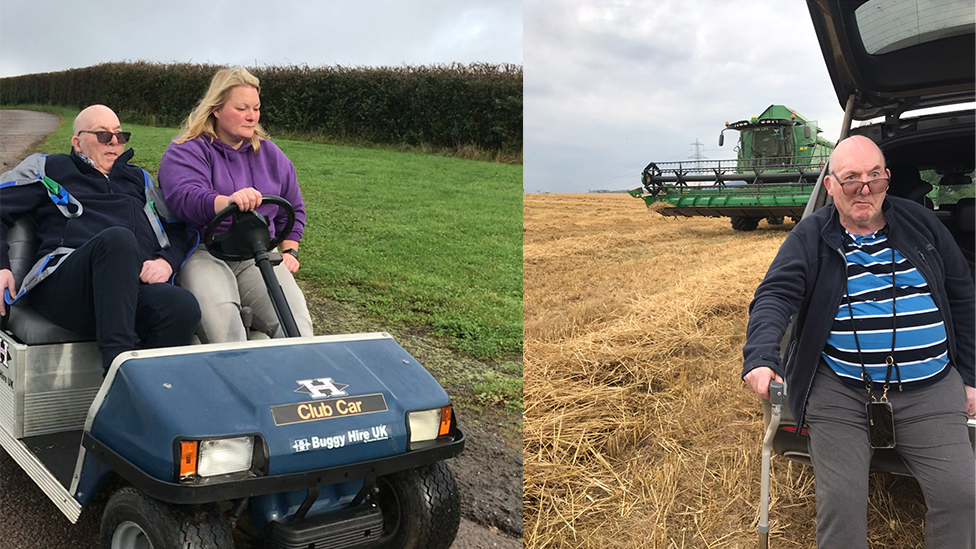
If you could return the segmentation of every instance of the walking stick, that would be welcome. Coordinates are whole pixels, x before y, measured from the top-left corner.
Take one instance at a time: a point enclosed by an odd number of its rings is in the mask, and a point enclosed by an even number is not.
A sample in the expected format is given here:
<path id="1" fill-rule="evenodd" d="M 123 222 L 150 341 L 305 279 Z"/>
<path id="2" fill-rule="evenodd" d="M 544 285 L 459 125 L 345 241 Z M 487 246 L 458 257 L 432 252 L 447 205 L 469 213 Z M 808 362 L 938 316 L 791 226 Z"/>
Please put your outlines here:
<path id="1" fill-rule="evenodd" d="M 769 501 L 770 465 L 772 442 L 781 418 L 784 384 L 772 380 L 769 385 L 769 399 L 771 407 L 770 417 L 766 429 L 762 447 L 761 501 L 760 506 L 760 517 L 758 527 L 760 549 L 768 549 L 769 525 L 768 521 Z"/>

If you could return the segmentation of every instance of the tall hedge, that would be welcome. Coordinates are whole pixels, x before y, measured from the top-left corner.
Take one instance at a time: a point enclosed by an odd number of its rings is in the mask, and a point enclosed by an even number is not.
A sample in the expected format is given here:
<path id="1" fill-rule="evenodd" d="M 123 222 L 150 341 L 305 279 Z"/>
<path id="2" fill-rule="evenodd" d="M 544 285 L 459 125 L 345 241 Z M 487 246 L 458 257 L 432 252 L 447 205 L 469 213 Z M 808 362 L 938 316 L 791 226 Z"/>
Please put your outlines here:
<path id="1" fill-rule="evenodd" d="M 310 67 L 265 67 L 248 69 L 261 80 L 262 124 L 272 133 L 279 131 L 315 134 L 381 143 L 454 147 L 472 146 L 488 151 L 518 152 L 522 151 L 522 67 L 514 65 L 458 65 L 380 68 Z M 179 126 L 205 92 L 211 78 L 221 66 L 189 64 L 110 63 L 58 72 L 0 78 L 0 104 L 46 104 L 80 108 L 99 102 L 113 108 L 125 122 Z"/>

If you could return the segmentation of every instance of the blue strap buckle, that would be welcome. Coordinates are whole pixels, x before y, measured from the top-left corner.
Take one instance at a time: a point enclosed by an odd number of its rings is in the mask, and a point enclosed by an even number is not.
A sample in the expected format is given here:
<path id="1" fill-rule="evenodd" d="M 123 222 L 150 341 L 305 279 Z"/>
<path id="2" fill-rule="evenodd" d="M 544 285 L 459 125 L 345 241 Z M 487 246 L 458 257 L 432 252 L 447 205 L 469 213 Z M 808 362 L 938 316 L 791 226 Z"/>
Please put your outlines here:
<path id="1" fill-rule="evenodd" d="M 49 195 L 51 199 L 55 204 L 67 206 L 69 203 L 69 196 L 67 192 L 64 188 L 59 188 L 57 194 L 51 194 Z"/>

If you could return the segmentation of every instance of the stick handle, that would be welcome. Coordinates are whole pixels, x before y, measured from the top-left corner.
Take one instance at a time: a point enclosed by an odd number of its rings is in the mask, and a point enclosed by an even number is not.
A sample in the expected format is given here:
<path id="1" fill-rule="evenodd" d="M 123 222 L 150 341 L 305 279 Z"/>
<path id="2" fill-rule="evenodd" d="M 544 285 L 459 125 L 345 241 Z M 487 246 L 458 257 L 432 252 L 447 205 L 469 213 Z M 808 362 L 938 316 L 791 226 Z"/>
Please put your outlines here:
<path id="1" fill-rule="evenodd" d="M 784 395 L 784 384 L 780 382 L 774 381 L 770 381 L 768 389 L 770 398 L 769 399 L 771 404 L 775 406 L 782 404 Z"/>
<path id="2" fill-rule="evenodd" d="M 760 549 L 768 548 L 768 539 L 769 525 L 768 521 L 769 501 L 770 465 L 772 441 L 781 419 L 784 384 L 772 380 L 769 385 L 769 390 L 771 409 L 770 420 L 766 429 L 762 447 L 761 501 L 760 502 L 760 517 L 758 527 L 760 538 Z"/>

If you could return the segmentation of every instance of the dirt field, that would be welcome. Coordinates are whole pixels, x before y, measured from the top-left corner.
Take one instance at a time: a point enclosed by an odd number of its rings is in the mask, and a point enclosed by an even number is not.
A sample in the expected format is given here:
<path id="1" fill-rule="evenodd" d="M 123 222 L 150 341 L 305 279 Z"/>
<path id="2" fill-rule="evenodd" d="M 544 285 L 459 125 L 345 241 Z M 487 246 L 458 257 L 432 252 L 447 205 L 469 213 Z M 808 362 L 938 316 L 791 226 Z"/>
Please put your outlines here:
<path id="1" fill-rule="evenodd" d="M 524 200 L 524 538 L 526 547 L 703 548 L 756 547 L 760 480 L 761 410 L 758 399 L 740 382 L 741 354 L 751 296 L 793 223 L 772 227 L 762 222 L 755 233 L 734 232 L 727 218 L 666 219 L 626 194 L 525 195 Z M 915 480 L 872 474 L 869 524 L 872 548 L 922 548 L 924 502 Z M 770 547 L 812 547 L 815 539 L 814 483 L 811 468 L 774 457 L 773 467 Z"/>

